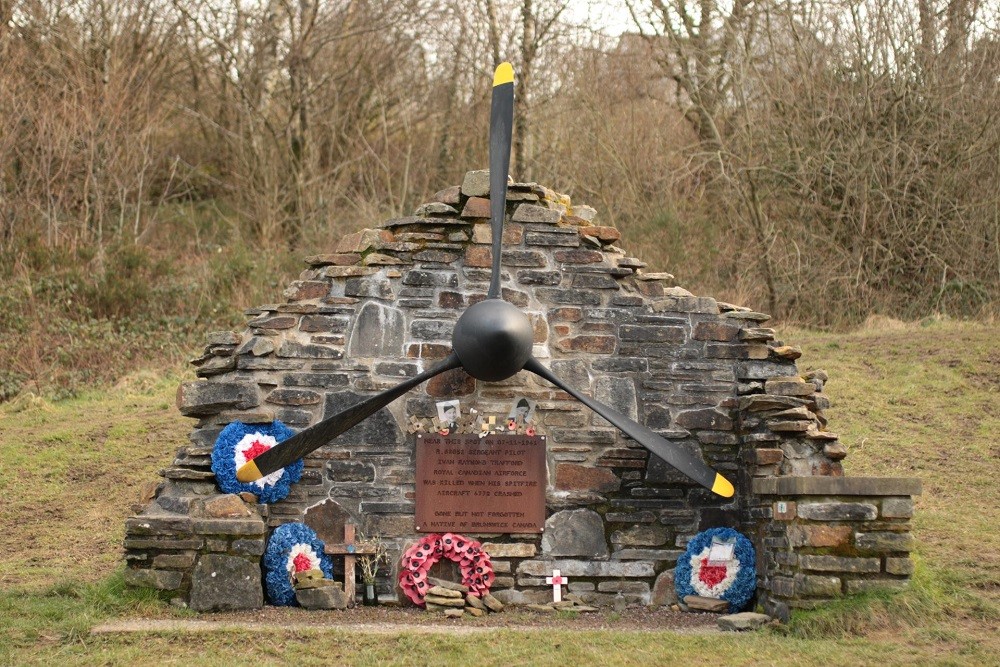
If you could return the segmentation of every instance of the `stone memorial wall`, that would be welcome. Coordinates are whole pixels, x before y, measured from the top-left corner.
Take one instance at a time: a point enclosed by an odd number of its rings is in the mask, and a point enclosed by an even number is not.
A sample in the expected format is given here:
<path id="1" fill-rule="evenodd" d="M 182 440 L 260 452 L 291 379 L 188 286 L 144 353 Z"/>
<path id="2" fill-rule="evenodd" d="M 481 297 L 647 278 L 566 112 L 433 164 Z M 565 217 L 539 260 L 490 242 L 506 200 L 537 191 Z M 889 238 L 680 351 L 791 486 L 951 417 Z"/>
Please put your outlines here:
<path id="1" fill-rule="evenodd" d="M 555 568 L 570 578 L 569 590 L 596 604 L 622 596 L 633 602 L 661 603 L 670 599 L 672 570 L 688 539 L 701 530 L 719 525 L 738 528 L 756 541 L 763 595 L 789 600 L 787 580 L 816 583 L 790 564 L 774 565 L 773 553 L 787 553 L 798 534 L 774 516 L 759 482 L 780 477 L 840 477 L 846 449 L 826 427 L 823 371 L 801 375 L 795 363 L 800 351 L 777 340 L 765 314 L 692 294 L 619 248 L 619 231 L 600 224 L 596 211 L 538 184 L 509 184 L 503 253 L 503 297 L 529 314 L 534 327 L 534 355 L 569 383 L 689 450 L 735 482 L 737 495 L 727 501 L 691 482 L 564 393 L 525 371 L 502 383 L 480 383 L 459 369 L 440 375 L 308 456 L 302 478 L 285 500 L 266 506 L 245 503 L 246 512 L 268 530 L 287 522 L 306 522 L 328 541 L 339 542 L 346 522 L 388 541 L 394 561 L 416 538 L 414 436 L 406 431 L 414 419 L 434 418 L 436 401 L 455 399 L 481 413 L 505 415 L 519 396 L 536 401 L 535 423 L 546 440 L 546 521 L 542 534 L 468 534 L 484 542 L 498 575 L 492 591 L 505 602 L 528 603 L 552 598 L 544 579 Z M 247 538 L 225 527 L 250 520 L 245 516 L 219 516 L 209 455 L 221 428 L 235 420 L 257 424 L 277 419 L 299 430 L 422 371 L 449 354 L 451 330 L 463 309 L 485 297 L 491 262 L 487 172 L 469 172 L 462 185 L 442 190 L 413 214 L 344 237 L 331 252 L 306 258 L 308 268 L 283 292 L 283 301 L 250 309 L 244 331 L 210 333 L 204 353 L 193 361 L 199 380 L 182 383 L 176 396 L 180 412 L 197 420 L 189 445 L 182 447 L 147 506 L 128 522 L 125 546 L 130 581 L 171 590 L 197 608 L 225 608 L 225 604 L 196 603 L 198 563 L 224 557 L 235 568 L 260 556 L 262 529 Z M 383 576 L 378 585 L 383 598 L 396 598 L 395 576 Z M 903 564 L 883 562 L 878 572 L 892 578 L 905 575 Z M 893 531 L 909 527 L 903 517 L 893 517 Z"/>

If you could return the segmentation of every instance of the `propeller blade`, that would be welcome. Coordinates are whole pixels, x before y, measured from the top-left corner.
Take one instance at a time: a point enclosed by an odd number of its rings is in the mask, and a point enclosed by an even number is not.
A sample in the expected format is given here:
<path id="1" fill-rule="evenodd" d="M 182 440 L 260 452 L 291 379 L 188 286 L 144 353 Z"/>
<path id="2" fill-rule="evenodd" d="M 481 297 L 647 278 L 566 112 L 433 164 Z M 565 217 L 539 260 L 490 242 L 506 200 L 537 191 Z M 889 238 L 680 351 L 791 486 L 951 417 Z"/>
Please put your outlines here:
<path id="1" fill-rule="evenodd" d="M 507 185 L 512 139 L 513 107 L 514 99 L 514 73 L 510 63 L 504 61 L 496 69 L 494 75 L 491 108 L 489 157 L 491 217 L 492 249 L 492 273 L 487 298 L 500 298 L 500 272 L 503 223 L 505 215 Z"/>
<path id="2" fill-rule="evenodd" d="M 253 482 L 302 458 L 362 421 L 421 383 L 448 370 L 461 367 L 461 363 L 456 355 L 452 353 L 438 365 L 390 389 L 362 401 L 296 434 L 241 466 L 236 475 L 240 482 Z"/>
<path id="3" fill-rule="evenodd" d="M 731 482 L 711 468 L 698 458 L 679 448 L 673 446 L 651 430 L 616 411 L 592 399 L 570 387 L 536 359 L 532 358 L 525 364 L 524 369 L 534 373 L 565 391 L 610 422 L 619 429 L 682 473 L 706 488 L 723 497 L 730 497 L 734 495 L 734 488 Z"/>

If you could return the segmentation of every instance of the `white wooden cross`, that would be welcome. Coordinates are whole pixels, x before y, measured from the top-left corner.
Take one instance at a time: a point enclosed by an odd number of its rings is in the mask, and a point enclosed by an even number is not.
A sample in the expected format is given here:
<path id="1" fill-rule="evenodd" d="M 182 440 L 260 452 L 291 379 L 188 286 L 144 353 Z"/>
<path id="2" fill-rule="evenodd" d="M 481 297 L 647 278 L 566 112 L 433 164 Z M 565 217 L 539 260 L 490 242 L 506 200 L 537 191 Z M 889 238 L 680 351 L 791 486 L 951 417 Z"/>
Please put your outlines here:
<path id="1" fill-rule="evenodd" d="M 562 600 L 561 586 L 564 584 L 568 584 L 568 578 L 561 576 L 560 570 L 554 569 L 551 577 L 546 577 L 546 583 L 552 585 L 553 589 L 553 602 L 559 602 Z"/>

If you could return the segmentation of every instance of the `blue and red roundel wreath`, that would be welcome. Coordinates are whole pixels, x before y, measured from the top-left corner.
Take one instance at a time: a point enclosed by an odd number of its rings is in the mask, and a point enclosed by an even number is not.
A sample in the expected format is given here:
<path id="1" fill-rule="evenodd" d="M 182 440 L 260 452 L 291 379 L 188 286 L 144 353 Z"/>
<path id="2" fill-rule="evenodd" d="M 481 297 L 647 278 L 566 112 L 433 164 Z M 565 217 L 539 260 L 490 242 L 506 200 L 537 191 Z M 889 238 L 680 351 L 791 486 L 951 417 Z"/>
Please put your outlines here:
<path id="1" fill-rule="evenodd" d="M 700 533 L 689 542 L 685 552 L 678 561 L 675 571 L 675 588 L 679 598 L 690 595 L 719 599 L 729 602 L 730 612 L 740 612 L 753 596 L 756 588 L 755 551 L 750 541 L 740 533 L 730 528 L 713 528 Z M 733 543 L 732 557 L 725 561 L 714 563 L 710 562 L 709 555 L 713 542 Z"/>
<path id="2" fill-rule="evenodd" d="M 326 578 L 333 578 L 331 559 L 324 552 L 324 543 L 312 529 L 302 524 L 290 523 L 281 526 L 274 530 L 270 538 L 264 555 L 265 585 L 267 596 L 271 603 L 278 606 L 295 606 L 296 600 L 292 579 L 296 573 L 315 569 L 321 570 Z"/>
<path id="3" fill-rule="evenodd" d="M 404 594 L 416 605 L 424 605 L 424 598 L 429 587 L 427 579 L 428 573 L 433 565 L 444 558 L 458 563 L 462 576 L 462 584 L 469 588 L 469 593 L 479 598 L 488 593 L 495 578 L 489 554 L 484 550 L 480 542 L 452 533 L 426 535 L 405 552 L 401 560 L 399 583 Z"/>
<path id="4" fill-rule="evenodd" d="M 274 503 L 288 496 L 291 484 L 299 482 L 304 464 L 301 460 L 250 483 L 240 482 L 236 477 L 236 471 L 245 463 L 292 436 L 293 432 L 280 421 L 275 420 L 270 424 L 247 424 L 237 421 L 226 426 L 218 436 L 212 452 L 212 467 L 219 487 L 223 492 L 235 494 L 249 492 L 257 495 L 261 503 Z"/>

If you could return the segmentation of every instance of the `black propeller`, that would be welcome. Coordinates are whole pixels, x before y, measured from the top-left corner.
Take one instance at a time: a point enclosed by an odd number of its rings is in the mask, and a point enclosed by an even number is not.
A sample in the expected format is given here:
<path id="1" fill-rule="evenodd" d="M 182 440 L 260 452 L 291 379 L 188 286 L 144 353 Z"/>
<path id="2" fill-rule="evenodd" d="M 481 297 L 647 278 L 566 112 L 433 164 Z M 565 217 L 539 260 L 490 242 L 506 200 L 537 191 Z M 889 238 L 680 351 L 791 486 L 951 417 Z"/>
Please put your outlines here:
<path id="1" fill-rule="evenodd" d="M 443 362 L 389 390 L 367 399 L 299 433 L 243 465 L 236 473 L 240 481 L 251 482 L 288 465 L 328 442 L 421 383 L 445 371 L 460 367 L 476 379 L 491 382 L 504 380 L 523 370 L 534 373 L 573 396 L 652 452 L 695 481 L 723 497 L 732 497 L 734 490 L 732 484 L 697 457 L 671 444 L 646 427 L 571 388 L 532 356 L 533 330 L 527 314 L 500 297 L 502 236 L 512 135 L 513 105 L 513 70 L 509 62 L 497 66 L 494 77 L 490 127 L 490 184 L 492 251 L 492 273 L 487 299 L 467 308 L 456 324 L 452 338 L 452 353 Z"/>

